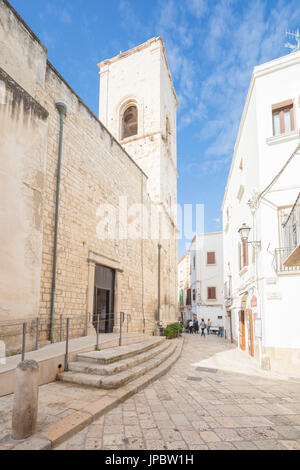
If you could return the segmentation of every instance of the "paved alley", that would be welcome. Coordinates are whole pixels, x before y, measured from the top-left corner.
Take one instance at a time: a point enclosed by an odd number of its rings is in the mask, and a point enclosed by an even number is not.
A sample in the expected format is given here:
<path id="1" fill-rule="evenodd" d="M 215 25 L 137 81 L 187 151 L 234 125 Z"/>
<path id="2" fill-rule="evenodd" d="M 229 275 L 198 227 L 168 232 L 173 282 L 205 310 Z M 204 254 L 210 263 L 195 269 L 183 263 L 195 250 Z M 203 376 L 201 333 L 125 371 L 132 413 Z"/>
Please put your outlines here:
<path id="1" fill-rule="evenodd" d="M 195 335 L 186 335 L 182 356 L 169 373 L 86 428 L 58 448 L 72 450 L 78 449 L 111 450 L 124 449 L 173 450 L 201 450 L 266 449 L 300 450 L 300 381 L 280 377 L 268 372 L 258 371 L 255 364 L 248 356 L 217 337 L 211 336 L 204 339 Z"/>

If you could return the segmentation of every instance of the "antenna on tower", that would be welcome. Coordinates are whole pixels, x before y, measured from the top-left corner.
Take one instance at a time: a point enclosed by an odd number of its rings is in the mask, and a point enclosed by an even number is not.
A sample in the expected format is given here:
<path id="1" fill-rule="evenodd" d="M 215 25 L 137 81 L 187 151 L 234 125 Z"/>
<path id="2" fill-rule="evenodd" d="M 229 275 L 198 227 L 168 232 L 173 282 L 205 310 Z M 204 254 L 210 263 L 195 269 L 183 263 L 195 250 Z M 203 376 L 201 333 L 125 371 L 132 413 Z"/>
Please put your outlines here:
<path id="1" fill-rule="evenodd" d="M 286 47 L 291 49 L 291 52 L 295 52 L 300 50 L 300 35 L 299 30 L 298 28 L 296 32 L 288 32 L 287 30 L 286 34 L 288 37 L 293 38 L 296 42 L 296 44 L 286 43 L 285 46 Z"/>

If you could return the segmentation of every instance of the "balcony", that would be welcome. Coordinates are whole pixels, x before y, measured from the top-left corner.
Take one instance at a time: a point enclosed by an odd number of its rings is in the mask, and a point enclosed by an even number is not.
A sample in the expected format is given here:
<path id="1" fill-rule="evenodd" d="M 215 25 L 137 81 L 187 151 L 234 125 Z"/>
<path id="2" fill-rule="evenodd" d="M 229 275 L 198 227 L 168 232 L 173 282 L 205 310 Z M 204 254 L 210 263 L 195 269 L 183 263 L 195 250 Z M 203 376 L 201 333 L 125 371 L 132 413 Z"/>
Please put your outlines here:
<path id="1" fill-rule="evenodd" d="M 300 272 L 300 265 L 287 265 L 286 263 L 291 253 L 291 248 L 281 248 L 275 250 L 274 263 L 274 267 L 277 273 L 287 273 Z"/>
<path id="2" fill-rule="evenodd" d="M 283 263 L 285 268 L 296 268 L 300 269 L 300 192 L 298 197 L 284 226 L 283 233 L 284 231 L 284 240 L 286 253 L 285 251 L 284 255 L 286 256 Z"/>
<path id="3" fill-rule="evenodd" d="M 231 290 L 232 292 L 232 284 L 231 277 L 229 277 L 229 280 L 224 283 L 224 298 L 227 299 L 231 299 L 232 295 Z"/>

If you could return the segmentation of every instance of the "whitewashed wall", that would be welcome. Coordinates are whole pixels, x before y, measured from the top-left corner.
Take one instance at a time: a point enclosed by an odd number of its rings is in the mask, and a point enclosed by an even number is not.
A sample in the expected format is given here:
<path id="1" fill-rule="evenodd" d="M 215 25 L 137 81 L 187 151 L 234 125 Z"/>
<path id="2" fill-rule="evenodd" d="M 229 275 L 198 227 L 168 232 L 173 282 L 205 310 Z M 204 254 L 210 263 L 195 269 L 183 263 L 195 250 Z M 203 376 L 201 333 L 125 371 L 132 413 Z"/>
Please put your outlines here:
<path id="1" fill-rule="evenodd" d="M 300 156 L 295 157 L 291 165 L 261 200 L 258 208 L 253 217 L 248 202 L 255 192 L 259 193 L 267 187 L 289 158 L 299 142 L 300 52 L 289 55 L 255 68 L 253 75 L 235 148 L 232 166 L 228 181 L 223 206 L 224 252 L 224 270 L 225 280 L 232 276 L 233 303 L 231 308 L 233 321 L 233 337 L 239 343 L 239 334 L 238 311 L 242 308 L 241 301 L 243 293 L 248 292 L 248 299 L 245 308 L 249 308 L 252 295 L 258 296 L 258 306 L 253 309 L 263 321 L 263 340 L 264 352 L 271 360 L 271 367 L 283 367 L 287 360 L 291 364 L 299 359 L 297 351 L 300 347 L 300 337 L 298 333 L 300 326 L 300 319 L 298 301 L 298 294 L 300 287 L 300 271 L 293 273 L 276 273 L 274 266 L 274 250 L 280 247 L 279 232 L 278 207 L 293 205 L 300 190 Z M 273 137 L 272 105 L 291 99 L 294 103 L 295 131 L 281 136 Z M 261 240 L 262 248 L 257 251 L 257 273 L 253 254 L 253 249 L 249 246 L 249 267 L 239 272 L 238 263 L 238 243 L 240 239 L 238 230 L 244 222 L 252 228 L 249 240 Z M 242 185 L 245 190 L 240 201 L 237 196 Z M 247 345 L 249 332 L 247 327 L 246 336 Z M 243 160 L 243 170 L 239 168 Z"/>

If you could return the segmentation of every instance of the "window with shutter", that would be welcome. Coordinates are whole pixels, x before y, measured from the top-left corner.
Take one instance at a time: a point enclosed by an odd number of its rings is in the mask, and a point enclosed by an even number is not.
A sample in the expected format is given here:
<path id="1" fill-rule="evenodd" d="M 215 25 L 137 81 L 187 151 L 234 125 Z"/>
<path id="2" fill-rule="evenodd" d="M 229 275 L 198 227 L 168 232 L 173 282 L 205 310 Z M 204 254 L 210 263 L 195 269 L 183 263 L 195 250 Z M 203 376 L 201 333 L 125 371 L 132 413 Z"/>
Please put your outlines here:
<path id="1" fill-rule="evenodd" d="M 272 106 L 273 128 L 273 135 L 275 136 L 293 131 L 295 128 L 294 115 L 294 111 L 293 104 L 291 100 Z"/>
<path id="2" fill-rule="evenodd" d="M 188 289 L 187 292 L 187 301 L 186 303 L 189 307 L 191 304 L 191 289 Z"/>
<path id="3" fill-rule="evenodd" d="M 210 265 L 215 265 L 216 263 L 216 256 L 215 252 L 207 252 L 207 264 Z"/>
<path id="4" fill-rule="evenodd" d="M 216 300 L 216 287 L 208 287 L 207 290 L 207 299 L 210 300 Z"/>
<path id="5" fill-rule="evenodd" d="M 181 289 L 180 288 L 179 295 L 180 306 L 181 306 L 185 305 L 183 303 L 183 290 Z"/>
<path id="6" fill-rule="evenodd" d="M 241 271 L 242 267 L 241 249 L 241 244 L 239 241 L 238 246 L 238 261 L 239 271 Z"/>
<path id="7" fill-rule="evenodd" d="M 248 245 L 245 241 L 243 244 L 243 267 L 248 266 Z"/>
<path id="8" fill-rule="evenodd" d="M 248 266 L 248 246 L 247 242 L 243 242 L 242 245 L 240 242 L 238 245 L 238 251 L 239 267 L 240 272 L 244 267 Z"/>

